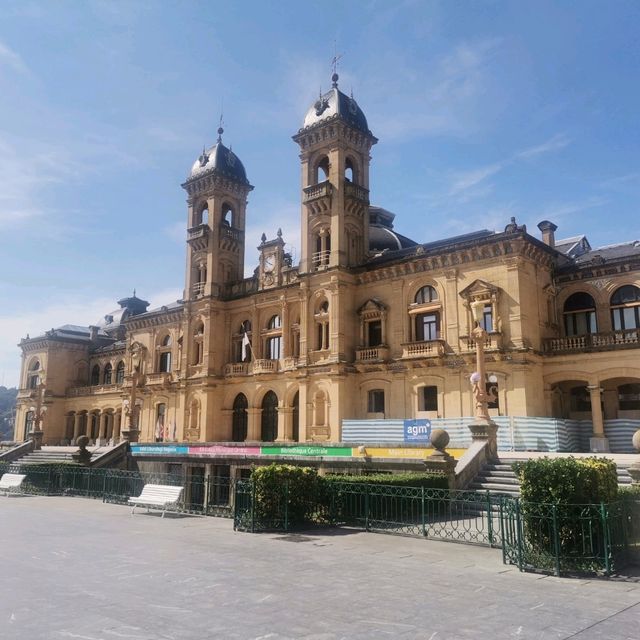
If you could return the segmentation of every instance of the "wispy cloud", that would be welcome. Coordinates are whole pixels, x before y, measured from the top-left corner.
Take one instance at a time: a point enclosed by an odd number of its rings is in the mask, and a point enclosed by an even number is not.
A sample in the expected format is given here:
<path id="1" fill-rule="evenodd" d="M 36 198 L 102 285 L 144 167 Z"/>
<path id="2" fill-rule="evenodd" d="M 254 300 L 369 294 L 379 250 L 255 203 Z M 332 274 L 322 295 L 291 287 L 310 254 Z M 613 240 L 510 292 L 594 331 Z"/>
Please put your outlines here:
<path id="1" fill-rule="evenodd" d="M 514 155 L 514 159 L 528 159 L 547 153 L 558 151 L 569 145 L 571 141 L 565 134 L 557 134 L 542 144 L 528 148 L 518 152 Z"/>
<path id="2" fill-rule="evenodd" d="M 17 71 L 24 73 L 28 72 L 28 68 L 20 55 L 11 49 L 0 40 L 0 65 L 4 64 L 12 68 Z"/>

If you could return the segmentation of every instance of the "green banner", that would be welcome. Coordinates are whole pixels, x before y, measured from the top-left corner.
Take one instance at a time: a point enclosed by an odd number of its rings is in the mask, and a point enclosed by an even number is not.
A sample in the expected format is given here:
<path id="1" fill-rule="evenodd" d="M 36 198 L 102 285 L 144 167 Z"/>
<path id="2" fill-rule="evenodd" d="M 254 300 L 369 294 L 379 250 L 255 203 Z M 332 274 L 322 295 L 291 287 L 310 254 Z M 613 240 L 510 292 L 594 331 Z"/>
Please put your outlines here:
<path id="1" fill-rule="evenodd" d="M 261 449 L 261 455 L 300 456 L 316 456 L 339 457 L 349 457 L 353 455 L 353 449 L 350 447 L 334 447 L 312 446 L 263 446 Z"/>

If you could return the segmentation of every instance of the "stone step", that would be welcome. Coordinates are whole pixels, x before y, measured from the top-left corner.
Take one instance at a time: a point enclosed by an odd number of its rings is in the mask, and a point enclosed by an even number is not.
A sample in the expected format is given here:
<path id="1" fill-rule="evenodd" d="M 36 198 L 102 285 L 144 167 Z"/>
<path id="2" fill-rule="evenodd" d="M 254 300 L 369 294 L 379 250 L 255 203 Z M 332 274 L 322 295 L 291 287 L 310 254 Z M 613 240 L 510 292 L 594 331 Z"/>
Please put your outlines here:
<path id="1" fill-rule="evenodd" d="M 505 484 L 496 482 L 486 481 L 475 481 L 468 487 L 472 490 L 481 491 L 489 491 L 493 493 L 503 493 L 511 495 L 519 495 L 519 485 Z"/>
<path id="2" fill-rule="evenodd" d="M 512 479 L 517 481 L 517 476 L 513 472 L 501 471 L 490 471 L 485 469 L 480 472 L 480 476 L 487 476 L 498 478 L 503 478 Z"/>

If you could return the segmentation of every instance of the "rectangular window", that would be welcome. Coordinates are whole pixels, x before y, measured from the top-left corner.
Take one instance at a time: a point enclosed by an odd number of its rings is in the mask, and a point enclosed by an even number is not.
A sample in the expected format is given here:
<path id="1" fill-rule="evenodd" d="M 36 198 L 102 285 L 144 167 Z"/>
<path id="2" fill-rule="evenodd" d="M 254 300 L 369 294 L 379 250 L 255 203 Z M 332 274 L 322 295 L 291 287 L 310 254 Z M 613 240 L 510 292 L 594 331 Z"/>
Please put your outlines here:
<path id="1" fill-rule="evenodd" d="M 426 386 L 422 388 L 421 404 L 420 411 L 431 411 L 438 412 L 438 393 L 437 386 Z"/>
<path id="2" fill-rule="evenodd" d="M 385 402 L 384 391 L 382 390 L 372 390 L 368 392 L 368 413 L 384 413 L 385 408 L 384 406 Z"/>
<path id="3" fill-rule="evenodd" d="M 367 346 L 372 347 L 378 346 L 382 344 L 382 325 L 381 320 L 376 320 L 367 323 L 368 336 L 367 337 Z"/>
<path id="4" fill-rule="evenodd" d="M 487 333 L 491 333 L 493 330 L 492 305 L 488 305 L 484 307 L 482 323 L 482 327 Z"/>
<path id="5" fill-rule="evenodd" d="M 416 317 L 416 341 L 431 341 L 439 339 L 439 313 L 430 313 L 428 314 L 421 314 Z"/>
<path id="6" fill-rule="evenodd" d="M 281 336 L 272 337 L 267 339 L 267 359 L 274 360 L 280 359 L 281 355 Z"/>

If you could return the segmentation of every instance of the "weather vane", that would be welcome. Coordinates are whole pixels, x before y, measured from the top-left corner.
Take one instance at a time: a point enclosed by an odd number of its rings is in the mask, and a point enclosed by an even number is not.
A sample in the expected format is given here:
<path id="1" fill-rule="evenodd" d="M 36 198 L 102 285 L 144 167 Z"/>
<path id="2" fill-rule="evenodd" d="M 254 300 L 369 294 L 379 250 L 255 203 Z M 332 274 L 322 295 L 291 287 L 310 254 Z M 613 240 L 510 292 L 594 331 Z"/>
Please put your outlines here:
<path id="1" fill-rule="evenodd" d="M 341 59 L 342 55 L 337 53 L 337 44 L 335 39 L 334 42 L 334 55 L 331 62 L 332 68 L 332 77 L 333 87 L 337 87 L 338 76 L 337 71 L 338 61 Z"/>

